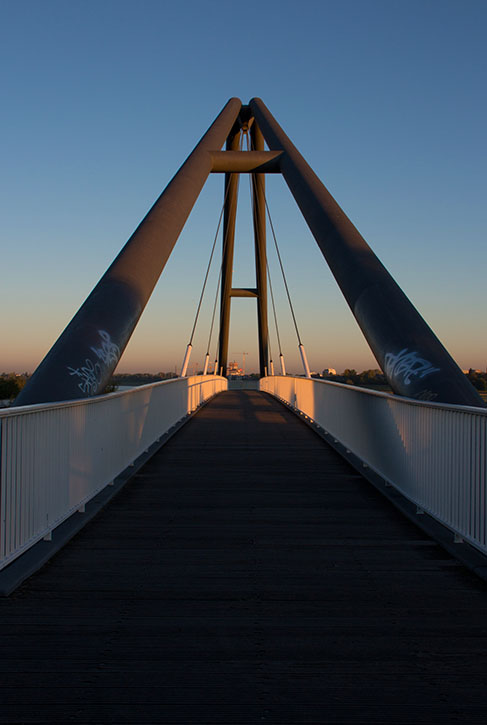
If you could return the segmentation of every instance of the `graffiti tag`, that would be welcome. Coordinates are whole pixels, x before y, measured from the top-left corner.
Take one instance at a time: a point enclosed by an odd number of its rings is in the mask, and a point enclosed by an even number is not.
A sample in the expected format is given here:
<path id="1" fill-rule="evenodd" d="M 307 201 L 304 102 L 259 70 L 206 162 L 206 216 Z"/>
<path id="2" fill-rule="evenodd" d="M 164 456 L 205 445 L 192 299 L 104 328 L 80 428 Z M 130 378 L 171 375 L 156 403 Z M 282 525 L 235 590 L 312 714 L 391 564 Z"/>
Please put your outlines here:
<path id="1" fill-rule="evenodd" d="M 435 368 L 428 360 L 421 358 L 417 352 L 408 352 L 408 348 L 405 348 L 396 354 L 390 353 L 385 354 L 385 365 L 384 370 L 387 376 L 391 378 L 396 378 L 402 376 L 405 385 L 409 385 L 413 377 L 421 379 L 431 374 L 440 370 L 440 368 Z"/>
<path id="2" fill-rule="evenodd" d="M 102 381 L 102 368 L 100 362 L 106 366 L 118 361 L 120 354 L 120 349 L 111 339 L 110 334 L 104 330 L 97 330 L 100 337 L 100 347 L 90 347 L 98 359 L 95 363 L 90 359 L 86 357 L 84 365 L 76 368 L 68 366 L 67 369 L 70 376 L 77 376 L 80 380 L 78 387 L 84 394 L 93 395 L 97 393 Z"/>
<path id="3" fill-rule="evenodd" d="M 102 341 L 100 347 L 97 348 L 93 347 L 90 348 L 105 365 L 107 365 L 113 362 L 117 362 L 120 356 L 120 348 L 114 343 L 111 340 L 110 334 L 104 330 L 99 330 L 98 332 Z"/>
<path id="4" fill-rule="evenodd" d="M 99 363 L 94 364 L 90 359 L 86 359 L 84 366 L 76 368 L 77 369 L 68 366 L 69 375 L 79 377 L 80 379 L 78 386 L 83 393 L 90 395 L 95 395 L 101 382 L 101 368 Z"/>

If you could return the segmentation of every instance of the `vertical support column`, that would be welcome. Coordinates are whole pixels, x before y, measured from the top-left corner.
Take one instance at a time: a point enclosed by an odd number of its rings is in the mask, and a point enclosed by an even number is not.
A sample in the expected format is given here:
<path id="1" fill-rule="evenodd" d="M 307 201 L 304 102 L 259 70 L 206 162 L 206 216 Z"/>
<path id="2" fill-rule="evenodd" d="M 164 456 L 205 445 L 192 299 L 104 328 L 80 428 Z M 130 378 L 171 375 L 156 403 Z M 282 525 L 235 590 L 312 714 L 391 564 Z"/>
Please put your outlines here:
<path id="1" fill-rule="evenodd" d="M 219 351 L 218 356 L 218 365 L 223 375 L 226 375 L 228 356 L 229 330 L 231 305 L 232 276 L 233 268 L 237 198 L 239 174 L 235 173 L 226 173 L 224 189 L 225 198 L 223 230 L 223 251 L 221 293 L 220 326 Z M 227 139 L 226 150 L 235 151 L 239 149 L 240 133 L 239 126 L 235 125 Z"/>
<path id="2" fill-rule="evenodd" d="M 253 206 L 253 216 L 255 251 L 257 300 L 258 312 L 259 360 L 260 376 L 264 377 L 269 369 L 268 354 L 268 329 L 267 306 L 267 271 L 266 248 L 266 219 L 265 196 L 265 174 L 252 174 Z M 264 138 L 255 120 L 251 128 L 253 147 L 255 151 L 264 151 Z"/>

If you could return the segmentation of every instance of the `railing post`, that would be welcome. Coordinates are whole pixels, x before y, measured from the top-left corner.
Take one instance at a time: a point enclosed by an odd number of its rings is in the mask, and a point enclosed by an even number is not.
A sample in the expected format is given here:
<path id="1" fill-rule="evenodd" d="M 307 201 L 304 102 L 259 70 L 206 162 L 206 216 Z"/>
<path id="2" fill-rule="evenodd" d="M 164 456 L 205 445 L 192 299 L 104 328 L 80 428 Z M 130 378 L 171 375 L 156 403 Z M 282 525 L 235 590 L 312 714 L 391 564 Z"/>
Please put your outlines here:
<path id="1" fill-rule="evenodd" d="M 311 375 L 307 357 L 304 346 L 301 344 L 298 345 L 305 375 L 307 378 L 311 378 Z"/>
<path id="2" fill-rule="evenodd" d="M 174 431 L 188 419 L 188 414 L 219 391 L 227 389 L 227 380 L 196 377 L 191 380 L 178 378 L 142 386 L 89 400 L 80 400 L 0 410 L 0 429 L 4 432 L 2 478 L 0 489 L 0 571 L 37 541 L 52 539 L 52 533 L 58 525 L 77 512 L 84 512 L 87 503 L 106 486 L 112 486 L 121 473 L 133 468 L 140 455 L 150 450 L 154 443 Z"/>
<path id="3" fill-rule="evenodd" d="M 192 345 L 188 343 L 186 350 L 182 365 L 180 376 L 181 377 L 186 377 L 187 370 L 192 349 Z"/>

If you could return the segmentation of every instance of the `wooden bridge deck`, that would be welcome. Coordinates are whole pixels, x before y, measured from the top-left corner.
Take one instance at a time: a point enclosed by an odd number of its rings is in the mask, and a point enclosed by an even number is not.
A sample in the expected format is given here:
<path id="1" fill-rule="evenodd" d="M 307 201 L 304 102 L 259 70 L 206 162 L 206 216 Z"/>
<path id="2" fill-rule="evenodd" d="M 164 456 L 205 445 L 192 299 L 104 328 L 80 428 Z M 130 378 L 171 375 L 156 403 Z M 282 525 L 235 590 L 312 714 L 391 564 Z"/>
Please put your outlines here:
<path id="1" fill-rule="evenodd" d="M 256 391 L 228 391 L 209 403 L 140 471 L 115 500 L 56 557 L 9 598 L 0 601 L 0 723 L 6 723 L 353 723 L 484 723 L 487 715 L 486 587 L 406 520 L 312 431 L 276 401 Z"/>

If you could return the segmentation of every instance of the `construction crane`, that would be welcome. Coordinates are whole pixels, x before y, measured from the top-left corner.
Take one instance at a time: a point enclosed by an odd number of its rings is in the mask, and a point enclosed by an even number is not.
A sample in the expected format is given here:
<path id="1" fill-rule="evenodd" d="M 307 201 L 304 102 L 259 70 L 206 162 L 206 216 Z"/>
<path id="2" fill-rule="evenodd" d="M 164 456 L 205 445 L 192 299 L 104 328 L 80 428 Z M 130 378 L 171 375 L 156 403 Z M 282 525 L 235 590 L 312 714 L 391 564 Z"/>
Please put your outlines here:
<path id="1" fill-rule="evenodd" d="M 242 355 L 243 357 L 242 374 L 245 375 L 245 356 L 246 356 L 250 353 L 246 352 L 240 352 L 238 353 L 231 353 L 234 355 Z"/>

